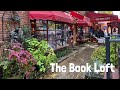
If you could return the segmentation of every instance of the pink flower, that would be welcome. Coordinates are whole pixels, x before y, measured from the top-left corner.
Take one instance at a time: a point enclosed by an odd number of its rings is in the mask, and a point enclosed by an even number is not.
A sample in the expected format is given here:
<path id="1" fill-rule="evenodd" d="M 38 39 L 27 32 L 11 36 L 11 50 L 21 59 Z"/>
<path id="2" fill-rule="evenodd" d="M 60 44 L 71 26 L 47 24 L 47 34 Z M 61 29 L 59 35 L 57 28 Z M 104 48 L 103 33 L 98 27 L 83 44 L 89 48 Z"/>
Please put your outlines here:
<path id="1" fill-rule="evenodd" d="M 19 43 L 12 43 L 11 46 L 12 50 L 13 49 L 23 50 L 22 45 Z"/>
<path id="2" fill-rule="evenodd" d="M 13 50 L 10 50 L 10 53 L 8 59 L 10 60 L 14 59 L 12 58 L 14 57 L 18 59 L 20 58 L 18 54 L 19 53 Z"/>
<path id="3" fill-rule="evenodd" d="M 25 73 L 26 79 L 29 79 L 30 75 L 30 72 L 26 71 L 28 72 Z"/>
<path id="4" fill-rule="evenodd" d="M 22 58 L 21 63 L 28 65 L 27 59 L 26 58 Z"/>
<path id="5" fill-rule="evenodd" d="M 32 68 L 32 71 L 36 70 L 35 69 L 34 65 Z"/>

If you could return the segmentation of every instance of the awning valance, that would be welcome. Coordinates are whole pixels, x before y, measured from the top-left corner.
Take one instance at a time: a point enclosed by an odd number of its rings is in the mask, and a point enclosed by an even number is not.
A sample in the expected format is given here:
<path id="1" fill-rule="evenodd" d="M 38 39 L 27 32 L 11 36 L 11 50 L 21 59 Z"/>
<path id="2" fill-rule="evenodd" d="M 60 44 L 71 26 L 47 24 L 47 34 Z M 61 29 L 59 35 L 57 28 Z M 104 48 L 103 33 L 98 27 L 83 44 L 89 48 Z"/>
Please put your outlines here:
<path id="1" fill-rule="evenodd" d="M 83 20 L 84 18 L 85 17 L 81 15 L 74 11 L 70 11 L 70 14 L 74 17 L 78 19 Z"/>
<path id="2" fill-rule="evenodd" d="M 88 12 L 86 16 L 90 18 L 91 22 L 95 22 L 108 21 L 118 21 L 118 16 L 117 15 L 107 14 L 96 13 L 92 12 Z"/>
<path id="3" fill-rule="evenodd" d="M 70 11 L 70 14 L 76 19 L 76 23 L 81 26 L 89 26 L 90 22 L 90 18 L 89 18 L 85 16 L 81 15 L 78 13 L 74 11 Z"/>
<path id="4" fill-rule="evenodd" d="M 30 11 L 29 14 L 29 18 L 31 19 L 35 19 L 40 20 L 38 19 L 46 20 L 50 20 L 63 22 L 70 23 L 75 23 L 75 22 L 74 18 L 70 15 L 62 11 Z"/>

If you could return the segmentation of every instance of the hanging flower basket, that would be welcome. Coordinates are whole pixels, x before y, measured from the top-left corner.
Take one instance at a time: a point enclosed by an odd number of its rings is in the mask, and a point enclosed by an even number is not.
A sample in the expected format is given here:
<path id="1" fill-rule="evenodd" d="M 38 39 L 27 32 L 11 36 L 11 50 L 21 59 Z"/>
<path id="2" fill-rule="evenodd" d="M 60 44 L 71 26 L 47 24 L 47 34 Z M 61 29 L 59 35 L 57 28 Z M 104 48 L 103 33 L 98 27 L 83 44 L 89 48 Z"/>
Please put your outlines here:
<path id="1" fill-rule="evenodd" d="M 11 20 L 18 22 L 20 22 L 20 20 L 19 16 L 15 16 L 11 18 L 13 19 Z"/>

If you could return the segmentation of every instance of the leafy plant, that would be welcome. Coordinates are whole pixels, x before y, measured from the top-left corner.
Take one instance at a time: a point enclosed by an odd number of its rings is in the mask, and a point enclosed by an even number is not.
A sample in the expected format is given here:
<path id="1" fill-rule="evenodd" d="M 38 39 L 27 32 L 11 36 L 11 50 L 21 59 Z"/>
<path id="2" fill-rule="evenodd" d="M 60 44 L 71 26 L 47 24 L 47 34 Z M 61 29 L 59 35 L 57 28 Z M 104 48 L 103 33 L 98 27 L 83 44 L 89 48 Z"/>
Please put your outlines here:
<path id="1" fill-rule="evenodd" d="M 101 47 L 96 48 L 94 52 L 92 53 L 91 58 L 92 61 L 99 60 L 103 63 L 106 63 L 106 48 L 103 46 L 99 46 Z M 120 44 L 118 43 L 112 42 L 110 45 L 110 59 L 111 63 L 114 63 L 112 64 L 117 65 L 118 63 L 118 51 L 117 50 L 120 46 Z"/>
<path id="2" fill-rule="evenodd" d="M 11 35 L 11 40 L 12 42 L 16 42 L 17 41 L 21 43 L 24 42 L 25 39 L 31 37 L 31 28 L 29 28 L 29 27 L 24 25 L 22 28 L 16 28 L 15 30 L 11 31 L 10 37 Z"/>
<path id="3" fill-rule="evenodd" d="M 0 61 L 0 67 L 2 67 L 3 71 L 3 78 L 8 79 L 6 78 L 10 78 L 14 76 L 15 78 L 15 76 L 20 79 L 26 78 L 30 78 L 31 74 L 34 72 L 35 68 L 35 66 L 34 66 L 36 63 L 35 59 L 33 57 L 28 51 L 23 49 L 21 44 L 19 43 L 12 43 L 9 49 L 7 49 L 5 50 L 9 52 L 8 54 L 8 58 L 4 59 Z"/>
<path id="4" fill-rule="evenodd" d="M 26 39 L 24 44 L 27 49 L 33 56 L 37 62 L 37 66 L 39 67 L 37 67 L 40 72 L 45 72 L 48 67 L 49 69 L 50 63 L 58 61 L 57 60 L 57 58 L 52 48 L 50 47 L 49 46 L 47 42 L 48 41 L 43 41 L 43 40 L 39 42 L 37 39 L 33 38 L 29 39 Z"/>
<path id="5" fill-rule="evenodd" d="M 60 58 L 65 56 L 72 52 L 73 51 L 69 48 L 63 48 L 65 49 L 56 51 L 56 54 L 57 58 Z"/>
<path id="6" fill-rule="evenodd" d="M 26 38 L 32 37 L 31 36 L 31 28 L 27 26 L 24 25 L 22 28 L 23 34 L 25 39 Z"/>
<path id="7" fill-rule="evenodd" d="M 18 16 L 13 16 L 12 19 L 13 20 L 17 22 L 20 22 L 20 17 Z"/>

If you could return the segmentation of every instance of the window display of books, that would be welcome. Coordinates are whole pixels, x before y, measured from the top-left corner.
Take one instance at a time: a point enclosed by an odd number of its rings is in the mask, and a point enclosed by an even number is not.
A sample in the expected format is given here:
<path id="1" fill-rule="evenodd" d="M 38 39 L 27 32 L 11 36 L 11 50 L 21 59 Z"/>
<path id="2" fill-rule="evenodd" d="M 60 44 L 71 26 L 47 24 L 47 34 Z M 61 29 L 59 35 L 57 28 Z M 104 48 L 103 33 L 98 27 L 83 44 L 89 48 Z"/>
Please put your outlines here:
<path id="1" fill-rule="evenodd" d="M 40 40 L 47 40 L 47 32 L 45 31 L 37 31 L 37 38 Z"/>
<path id="2" fill-rule="evenodd" d="M 67 44 L 65 40 L 63 39 L 59 39 L 61 40 L 57 40 L 57 48 L 61 48 L 67 46 Z"/>
<path id="3" fill-rule="evenodd" d="M 55 31 L 48 31 L 48 40 L 54 40 L 55 38 Z"/>
<path id="4" fill-rule="evenodd" d="M 37 20 L 36 23 L 36 30 L 47 30 L 47 26 L 46 21 L 42 20 Z"/>
<path id="5" fill-rule="evenodd" d="M 48 21 L 48 30 L 55 30 L 55 22 L 51 21 Z"/>
<path id="6" fill-rule="evenodd" d="M 55 50 L 61 48 L 68 46 L 67 41 L 68 33 L 70 29 L 70 27 L 65 24 L 58 22 L 60 23 L 57 23 L 53 21 L 48 21 L 48 32 L 47 29 L 47 22 L 44 20 L 39 20 L 35 22 L 37 23 L 36 24 L 37 38 L 40 40 L 48 40 L 49 45 Z"/>
<path id="7" fill-rule="evenodd" d="M 49 44 L 54 50 L 58 48 L 56 46 L 56 41 L 54 40 L 49 40 L 48 42 Z"/>

